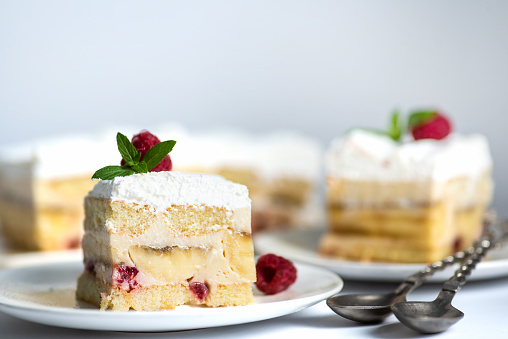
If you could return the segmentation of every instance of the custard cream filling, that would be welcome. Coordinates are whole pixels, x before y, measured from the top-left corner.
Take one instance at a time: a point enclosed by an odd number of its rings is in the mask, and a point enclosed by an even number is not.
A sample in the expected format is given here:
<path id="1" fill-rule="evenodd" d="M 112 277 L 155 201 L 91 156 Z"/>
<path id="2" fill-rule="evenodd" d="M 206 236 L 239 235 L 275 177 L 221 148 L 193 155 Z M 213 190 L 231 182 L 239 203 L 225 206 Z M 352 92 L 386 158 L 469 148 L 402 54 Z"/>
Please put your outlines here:
<path id="1" fill-rule="evenodd" d="M 245 248 L 244 253 L 234 253 L 238 249 L 234 246 L 230 246 L 222 239 L 251 239 L 249 234 L 234 232 L 230 230 L 224 230 L 204 235 L 186 237 L 178 236 L 168 236 L 163 242 L 151 243 L 137 241 L 129 237 L 116 234 L 111 234 L 111 263 L 104 262 L 104 258 L 87 255 L 84 260 L 94 262 L 96 277 L 110 284 L 113 282 L 113 268 L 122 265 L 136 267 L 139 271 L 134 279 L 142 286 L 159 285 L 194 281 L 205 282 L 211 286 L 222 283 L 235 283 L 252 282 L 256 278 L 240 272 L 242 265 L 236 265 L 233 260 L 254 260 L 252 247 Z M 107 246 L 107 241 L 99 236 L 98 238 L 91 234 L 87 234 L 85 243 L 95 247 L 100 246 Z"/>

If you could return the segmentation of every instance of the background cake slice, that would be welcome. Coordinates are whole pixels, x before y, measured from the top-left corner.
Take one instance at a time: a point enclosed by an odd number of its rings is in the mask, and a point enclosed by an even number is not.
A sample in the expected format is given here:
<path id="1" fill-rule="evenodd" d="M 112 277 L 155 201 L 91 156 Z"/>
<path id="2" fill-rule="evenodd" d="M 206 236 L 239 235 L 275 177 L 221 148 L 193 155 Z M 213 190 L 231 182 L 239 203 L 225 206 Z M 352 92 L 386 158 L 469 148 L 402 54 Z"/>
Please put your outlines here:
<path id="1" fill-rule="evenodd" d="M 493 186 L 491 177 L 492 163 L 488 143 L 484 136 L 451 134 L 438 139 L 424 138 L 416 140 L 394 140 L 387 135 L 359 129 L 354 129 L 344 136 L 333 141 L 327 154 L 326 171 L 327 206 L 329 229 L 319 245 L 322 254 L 353 260 L 393 262 L 432 262 L 470 245 L 481 231 L 483 215 L 491 200 Z"/>
<path id="2" fill-rule="evenodd" d="M 100 155 L 106 153 L 103 144 L 104 135 L 100 134 L 94 135 L 84 135 L 64 136 L 35 140 L 22 144 L 6 146 L 0 150 L 0 217 L 2 232 L 10 246 L 23 250 L 58 250 L 78 247 L 81 242 L 83 217 L 83 196 L 93 188 L 94 183 L 91 177 L 94 171 L 105 159 Z M 97 154 L 98 149 L 104 150 L 101 154 Z"/>

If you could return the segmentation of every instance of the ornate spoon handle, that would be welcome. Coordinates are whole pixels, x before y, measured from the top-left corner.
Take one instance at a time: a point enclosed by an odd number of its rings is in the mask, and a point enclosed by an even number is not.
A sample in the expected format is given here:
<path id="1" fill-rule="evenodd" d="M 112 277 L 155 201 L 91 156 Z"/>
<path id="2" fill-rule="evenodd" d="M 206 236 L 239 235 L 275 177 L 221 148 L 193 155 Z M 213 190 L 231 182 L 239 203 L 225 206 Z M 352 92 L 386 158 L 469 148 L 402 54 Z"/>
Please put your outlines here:
<path id="1" fill-rule="evenodd" d="M 478 245 L 474 253 L 469 256 L 465 262 L 463 262 L 461 266 L 449 280 L 445 282 L 442 288 L 443 291 L 458 292 L 462 286 L 466 283 L 466 280 L 476 266 L 484 257 L 490 249 L 494 247 L 496 241 L 490 240 L 482 240 Z"/>
<path id="2" fill-rule="evenodd" d="M 475 247 L 473 246 L 465 250 L 458 252 L 451 256 L 446 257 L 442 259 L 432 263 L 428 265 L 419 271 L 407 277 L 404 282 L 413 284 L 418 286 L 419 285 L 428 278 L 435 274 L 435 273 L 444 269 L 449 266 L 453 265 L 454 263 L 462 261 L 471 254 L 475 252 Z"/>

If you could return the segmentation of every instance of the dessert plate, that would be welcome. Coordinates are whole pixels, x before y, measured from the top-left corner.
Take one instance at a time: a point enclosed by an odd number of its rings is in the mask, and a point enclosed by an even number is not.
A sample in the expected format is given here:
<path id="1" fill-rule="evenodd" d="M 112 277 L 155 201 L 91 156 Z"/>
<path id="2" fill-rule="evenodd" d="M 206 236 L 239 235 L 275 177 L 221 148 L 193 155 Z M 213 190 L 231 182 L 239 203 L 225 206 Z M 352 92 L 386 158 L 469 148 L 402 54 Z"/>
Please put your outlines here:
<path id="1" fill-rule="evenodd" d="M 0 249 L 0 270 L 4 269 L 44 264 L 65 262 L 74 261 L 80 261 L 82 258 L 82 249 L 44 252 L 12 252 L 2 253 L 1 248 Z"/>
<path id="2" fill-rule="evenodd" d="M 367 263 L 342 260 L 320 256 L 317 252 L 318 243 L 325 230 L 297 230 L 289 232 L 256 234 L 253 239 L 257 255 L 270 252 L 276 249 L 277 254 L 298 262 L 314 265 L 329 269 L 339 274 L 342 278 L 347 279 L 367 281 L 376 281 L 399 282 L 409 275 L 414 273 L 427 264 Z M 508 276 L 508 247 L 492 251 L 488 258 L 478 264 L 468 281 L 482 280 Z M 458 266 L 452 266 L 434 275 L 429 281 L 436 282 L 443 282 L 452 276 Z"/>
<path id="3" fill-rule="evenodd" d="M 0 238 L 0 270 L 10 268 L 26 266 L 62 262 L 77 261 L 82 260 L 82 250 L 78 249 L 55 251 L 36 252 L 36 251 L 25 252 L 14 249 L 7 245 L 5 241 Z"/>
<path id="4" fill-rule="evenodd" d="M 253 305 L 243 306 L 210 308 L 195 306 L 179 306 L 173 310 L 153 311 L 134 311 L 124 312 L 102 311 L 89 304 L 77 302 L 75 298 L 75 287 L 77 278 L 83 268 L 81 262 L 69 262 L 4 270 L 0 272 L 0 311 L 18 318 L 38 323 L 62 327 L 93 330 L 146 332 L 186 330 L 240 324 L 274 318 L 296 312 L 313 305 L 340 291 L 343 286 L 343 281 L 339 276 L 329 270 L 297 263 L 298 276 L 296 281 L 288 290 L 272 296 L 264 295 L 254 288 L 255 300 Z"/>

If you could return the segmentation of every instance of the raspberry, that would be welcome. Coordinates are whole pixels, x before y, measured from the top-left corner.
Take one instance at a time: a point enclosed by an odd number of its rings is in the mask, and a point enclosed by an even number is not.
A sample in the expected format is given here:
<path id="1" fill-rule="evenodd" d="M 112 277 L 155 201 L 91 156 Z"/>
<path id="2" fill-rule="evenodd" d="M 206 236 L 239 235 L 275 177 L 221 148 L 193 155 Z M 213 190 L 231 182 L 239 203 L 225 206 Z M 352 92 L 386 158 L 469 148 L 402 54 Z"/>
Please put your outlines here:
<path id="1" fill-rule="evenodd" d="M 160 143 L 160 141 L 157 137 L 146 130 L 142 130 L 139 134 L 133 136 L 132 143 L 137 151 L 141 153 L 141 157 L 140 160 L 142 160 L 144 156 L 149 149 L 155 145 Z M 169 154 L 156 166 L 149 172 L 171 171 L 172 167 L 172 162 Z M 125 162 L 122 158 L 121 165 L 125 165 Z"/>
<path id="2" fill-rule="evenodd" d="M 113 281 L 114 285 L 119 285 L 123 290 L 130 291 L 138 286 L 138 283 L 135 278 L 139 271 L 136 267 L 121 265 L 115 268 L 113 275 Z"/>
<path id="3" fill-rule="evenodd" d="M 139 134 L 133 136 L 132 141 L 132 143 L 137 150 L 137 151 L 142 153 L 144 155 L 150 148 L 159 143 L 160 143 L 160 141 L 157 137 L 146 130 L 142 130 Z"/>
<path id="4" fill-rule="evenodd" d="M 444 138 L 450 134 L 451 130 L 451 124 L 448 118 L 443 115 L 443 114 L 436 112 L 436 114 L 429 119 L 411 128 L 411 132 L 415 140 L 426 139 L 434 139 L 439 140 Z"/>
<path id="5" fill-rule="evenodd" d="M 265 254 L 260 257 L 256 265 L 257 280 L 256 285 L 258 289 L 266 294 L 275 294 L 285 290 L 296 281 L 297 275 L 297 271 L 292 262 L 282 257 L 271 254 Z"/>
<path id="6" fill-rule="evenodd" d="M 201 302 L 203 302 L 208 294 L 209 291 L 207 286 L 203 283 L 199 282 L 192 282 L 194 283 L 190 283 L 189 288 L 194 294 L 197 299 Z"/>

